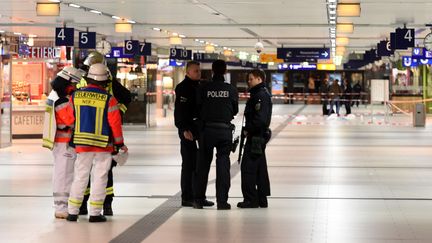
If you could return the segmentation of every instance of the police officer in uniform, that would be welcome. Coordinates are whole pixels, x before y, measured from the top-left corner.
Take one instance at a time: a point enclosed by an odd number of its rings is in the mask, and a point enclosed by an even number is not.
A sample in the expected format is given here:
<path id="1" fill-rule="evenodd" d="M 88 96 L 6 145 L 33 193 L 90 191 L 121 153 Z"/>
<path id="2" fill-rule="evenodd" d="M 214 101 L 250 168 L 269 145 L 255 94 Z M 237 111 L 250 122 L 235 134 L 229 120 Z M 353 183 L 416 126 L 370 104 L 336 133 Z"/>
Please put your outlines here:
<path id="1" fill-rule="evenodd" d="M 206 83 L 201 86 L 197 99 L 200 120 L 202 123 L 202 130 L 200 134 L 199 149 L 199 155 L 196 172 L 195 189 L 195 199 L 193 207 L 199 209 L 203 209 L 208 180 L 208 176 L 213 155 L 214 148 L 216 148 L 216 188 L 217 210 L 228 210 L 232 207 L 227 203 L 230 184 L 230 159 L 229 157 L 232 145 L 232 138 L 233 126 L 230 122 L 238 112 L 238 94 L 235 88 L 231 84 L 225 83 L 224 75 L 227 70 L 227 66 L 224 60 L 218 60 L 212 63 L 213 78 L 211 82 Z"/>
<path id="2" fill-rule="evenodd" d="M 200 63 L 195 61 L 189 61 L 186 66 L 186 76 L 184 80 L 176 86 L 175 92 L 176 92 L 175 108 L 174 112 L 175 124 L 178 129 L 178 133 L 180 138 L 181 153 L 182 159 L 181 182 L 182 200 L 182 206 L 187 207 L 192 207 L 194 198 L 193 191 L 193 175 L 195 171 L 197 159 L 197 154 L 198 150 L 196 142 L 198 138 L 197 115 L 196 96 L 200 78 L 201 78 Z M 203 206 L 214 206 L 213 202 L 205 200 Z"/>
<path id="3" fill-rule="evenodd" d="M 241 167 L 241 187 L 244 200 L 236 205 L 240 208 L 259 208 L 257 207 L 268 208 L 267 198 L 270 194 L 270 185 L 267 167 L 267 163 L 265 153 L 266 144 L 272 135 L 269 128 L 271 120 L 272 110 L 272 105 L 271 96 L 265 85 L 265 73 L 260 70 L 252 70 L 248 76 L 248 82 L 250 98 L 247 102 L 244 113 L 245 119 L 245 126 L 242 131 L 246 137 L 246 142 Z"/>

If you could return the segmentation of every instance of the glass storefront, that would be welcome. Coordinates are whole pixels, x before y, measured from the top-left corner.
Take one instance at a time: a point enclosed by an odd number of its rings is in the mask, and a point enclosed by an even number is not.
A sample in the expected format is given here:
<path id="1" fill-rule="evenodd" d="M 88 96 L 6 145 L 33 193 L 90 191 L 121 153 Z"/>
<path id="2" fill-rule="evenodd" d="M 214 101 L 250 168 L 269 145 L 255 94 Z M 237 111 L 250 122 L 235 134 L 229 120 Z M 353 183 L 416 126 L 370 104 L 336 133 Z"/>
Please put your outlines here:
<path id="1" fill-rule="evenodd" d="M 12 94 L 11 85 L 11 68 L 12 68 L 10 56 L 0 56 L 0 110 L 1 108 L 0 117 L 0 147 L 4 147 L 11 146 L 12 141 L 11 122 L 12 107 L 11 100 L 11 92 Z"/>
<path id="2" fill-rule="evenodd" d="M 13 138 L 34 138 L 42 136 L 45 105 L 46 100 L 51 88 L 49 82 L 54 79 L 57 73 L 66 65 L 71 65 L 71 63 L 61 63 L 57 60 L 53 59 L 13 59 L 12 66 L 12 88 L 12 95 L 11 99 L 12 103 L 12 134 Z"/>

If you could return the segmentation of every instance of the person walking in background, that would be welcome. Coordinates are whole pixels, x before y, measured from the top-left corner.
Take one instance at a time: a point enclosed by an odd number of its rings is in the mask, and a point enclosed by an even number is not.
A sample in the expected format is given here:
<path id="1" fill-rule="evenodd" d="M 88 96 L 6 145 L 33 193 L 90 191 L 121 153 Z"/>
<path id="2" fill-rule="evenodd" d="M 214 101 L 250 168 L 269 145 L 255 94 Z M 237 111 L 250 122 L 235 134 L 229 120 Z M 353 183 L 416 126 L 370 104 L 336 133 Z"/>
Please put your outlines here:
<path id="1" fill-rule="evenodd" d="M 353 90 L 352 92 L 355 93 L 353 103 L 352 101 L 352 106 L 354 106 L 354 104 L 358 107 L 360 103 L 362 88 L 361 84 L 360 86 L 360 81 L 356 81 L 358 82 L 354 85 Z"/>
<path id="2" fill-rule="evenodd" d="M 344 78 L 343 90 L 344 88 L 343 93 L 342 99 L 346 110 L 346 115 L 352 114 L 351 113 L 351 104 L 352 90 L 351 85 L 346 78 L 345 80 Z"/>
<path id="3" fill-rule="evenodd" d="M 330 105 L 329 112 L 328 110 L 328 115 L 330 116 L 334 106 L 336 106 L 336 113 L 339 117 L 340 103 L 340 97 L 342 93 L 342 89 L 338 83 L 340 81 L 337 79 L 333 81 L 333 82 L 329 89 Z"/>
<path id="4" fill-rule="evenodd" d="M 323 116 L 328 114 L 329 110 L 327 107 L 329 102 L 328 99 L 328 93 L 329 89 L 328 84 L 328 80 L 326 79 L 324 79 L 320 87 L 320 91 L 322 103 L 322 112 Z"/>

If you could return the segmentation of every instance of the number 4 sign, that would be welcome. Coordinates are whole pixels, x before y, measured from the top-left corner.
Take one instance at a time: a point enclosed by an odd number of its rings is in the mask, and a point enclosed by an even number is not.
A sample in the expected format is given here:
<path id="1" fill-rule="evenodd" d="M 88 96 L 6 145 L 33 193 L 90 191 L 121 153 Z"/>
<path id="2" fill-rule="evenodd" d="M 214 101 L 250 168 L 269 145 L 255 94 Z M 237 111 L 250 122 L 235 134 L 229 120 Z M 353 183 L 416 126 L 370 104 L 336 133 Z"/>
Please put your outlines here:
<path id="1" fill-rule="evenodd" d="M 395 49 L 407 49 L 410 47 L 415 47 L 415 29 L 408 29 L 406 28 L 402 29 L 398 28 L 397 30 L 396 28 L 396 34 Z"/>
<path id="2" fill-rule="evenodd" d="M 74 46 L 74 28 L 56 28 L 55 41 L 55 45 L 58 46 Z"/>

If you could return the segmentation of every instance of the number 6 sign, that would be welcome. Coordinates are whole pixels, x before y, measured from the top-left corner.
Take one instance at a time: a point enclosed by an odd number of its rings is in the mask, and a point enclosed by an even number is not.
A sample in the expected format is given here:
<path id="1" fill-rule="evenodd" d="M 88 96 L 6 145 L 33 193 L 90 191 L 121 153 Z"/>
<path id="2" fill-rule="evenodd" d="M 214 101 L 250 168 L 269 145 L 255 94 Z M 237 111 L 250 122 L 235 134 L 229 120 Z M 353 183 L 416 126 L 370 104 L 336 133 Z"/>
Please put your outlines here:
<path id="1" fill-rule="evenodd" d="M 130 55 L 134 55 L 139 53 L 139 41 L 135 40 L 126 40 L 125 42 L 124 49 L 124 53 Z"/>

